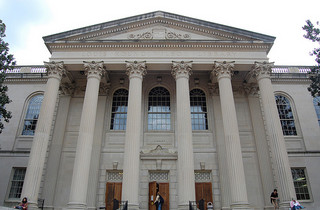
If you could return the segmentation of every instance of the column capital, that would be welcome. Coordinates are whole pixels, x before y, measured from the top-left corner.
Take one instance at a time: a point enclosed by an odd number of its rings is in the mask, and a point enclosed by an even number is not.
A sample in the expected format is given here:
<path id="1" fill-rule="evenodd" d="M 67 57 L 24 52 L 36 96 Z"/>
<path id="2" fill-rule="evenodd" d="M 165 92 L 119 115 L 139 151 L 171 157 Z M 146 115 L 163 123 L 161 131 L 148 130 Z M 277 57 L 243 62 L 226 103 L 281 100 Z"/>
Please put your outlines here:
<path id="1" fill-rule="evenodd" d="M 62 76 L 66 74 L 66 69 L 65 71 L 64 63 L 63 61 L 59 62 L 51 61 L 53 62 L 44 62 L 46 69 L 49 78 L 58 78 L 56 79 L 61 80 Z"/>
<path id="2" fill-rule="evenodd" d="M 88 78 L 91 77 L 97 77 L 99 80 L 104 75 L 106 71 L 104 67 L 104 62 L 102 61 L 98 62 L 92 61 L 91 62 L 83 61 L 84 65 L 85 72 Z"/>
<path id="3" fill-rule="evenodd" d="M 187 77 L 185 78 L 189 79 L 189 77 L 192 73 L 192 63 L 193 61 L 184 62 L 184 61 L 179 62 L 173 61 L 172 62 L 172 71 L 171 73 L 174 78 L 177 79 L 181 77 Z"/>
<path id="4" fill-rule="evenodd" d="M 126 63 L 126 73 L 130 80 L 133 77 L 138 77 L 142 79 L 143 76 L 146 75 L 147 68 L 146 63 L 146 61 L 132 61 L 134 62 L 129 61 L 125 61 Z"/>
<path id="5" fill-rule="evenodd" d="M 263 78 L 270 78 L 270 73 L 271 75 L 272 69 L 270 69 L 274 66 L 274 62 L 265 62 L 267 61 L 261 62 L 257 62 L 257 60 L 254 64 L 250 73 L 252 77 L 257 78 L 255 79 L 259 80 Z"/>
<path id="6" fill-rule="evenodd" d="M 231 78 L 231 77 L 233 74 L 234 65 L 235 61 L 228 62 L 226 61 L 221 62 L 217 61 L 214 61 L 213 72 L 212 70 L 211 75 L 212 77 L 216 76 L 218 79 L 225 77 Z"/>

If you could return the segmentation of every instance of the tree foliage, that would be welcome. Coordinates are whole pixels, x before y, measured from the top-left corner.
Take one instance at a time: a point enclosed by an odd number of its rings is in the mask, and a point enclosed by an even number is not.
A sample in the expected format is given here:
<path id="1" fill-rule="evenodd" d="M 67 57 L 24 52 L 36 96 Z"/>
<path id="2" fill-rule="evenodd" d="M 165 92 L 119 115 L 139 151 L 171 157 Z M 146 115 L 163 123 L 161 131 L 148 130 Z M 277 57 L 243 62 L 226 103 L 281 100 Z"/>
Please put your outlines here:
<path id="1" fill-rule="evenodd" d="M 315 56 L 315 60 L 317 64 L 312 68 L 310 74 L 309 72 L 309 77 L 311 81 L 311 83 L 308 89 L 313 97 L 320 96 L 320 46 L 317 47 L 319 48 L 314 48 L 312 52 L 310 52 L 310 55 Z M 304 36 L 305 38 L 317 43 L 318 44 L 320 44 L 320 33 L 319 22 L 317 22 L 315 27 L 313 24 L 310 20 L 307 20 L 305 25 L 301 28 L 307 32 Z"/>
<path id="2" fill-rule="evenodd" d="M 3 84 L 6 77 L 6 71 L 9 70 L 13 69 L 15 62 L 13 56 L 14 55 L 9 54 L 9 50 L 8 43 L 7 43 L 2 39 L 6 36 L 5 33 L 6 27 L 0 18 L 0 134 L 4 128 L 4 126 L 3 122 L 9 122 L 9 120 L 12 116 L 10 111 L 7 111 L 5 105 L 11 102 L 7 94 L 8 87 L 7 86 Z"/>

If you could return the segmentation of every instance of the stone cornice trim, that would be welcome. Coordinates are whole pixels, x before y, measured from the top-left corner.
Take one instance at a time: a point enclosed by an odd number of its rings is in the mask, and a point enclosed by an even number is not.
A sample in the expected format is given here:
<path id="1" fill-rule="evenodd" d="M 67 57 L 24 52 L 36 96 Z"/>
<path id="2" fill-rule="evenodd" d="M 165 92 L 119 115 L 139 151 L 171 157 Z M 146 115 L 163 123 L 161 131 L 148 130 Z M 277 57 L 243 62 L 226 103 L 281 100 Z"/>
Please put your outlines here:
<path id="1" fill-rule="evenodd" d="M 57 43 L 50 45 L 49 48 L 53 50 L 68 49 L 76 49 L 99 48 L 120 48 L 118 49 L 125 48 L 203 48 L 208 48 L 206 49 L 213 48 L 218 48 L 241 49 L 269 49 L 271 45 L 265 44 L 253 44 L 251 43 L 250 45 L 246 43 L 242 44 L 236 44 L 232 43 L 228 44 L 224 43 L 209 44 L 189 43 L 185 42 L 176 44 L 160 43 L 162 42 L 152 43 L 142 43 L 144 42 L 136 43 L 131 42 L 127 43 L 125 42 L 119 43 L 115 43 L 109 44 L 102 42 L 100 43 L 83 43 L 79 44 L 73 43 L 75 44 L 67 43 L 61 44 Z"/>

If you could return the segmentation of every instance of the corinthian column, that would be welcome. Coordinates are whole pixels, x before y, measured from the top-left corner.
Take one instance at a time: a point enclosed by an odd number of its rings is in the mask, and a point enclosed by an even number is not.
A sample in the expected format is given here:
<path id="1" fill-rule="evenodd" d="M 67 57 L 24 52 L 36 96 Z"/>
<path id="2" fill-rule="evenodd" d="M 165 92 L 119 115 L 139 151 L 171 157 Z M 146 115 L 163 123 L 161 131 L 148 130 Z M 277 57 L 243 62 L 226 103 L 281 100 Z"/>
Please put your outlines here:
<path id="1" fill-rule="evenodd" d="M 189 77 L 191 73 L 192 67 L 192 62 L 172 62 L 172 74 L 176 81 L 176 98 L 177 108 L 176 106 L 177 114 L 177 126 L 176 133 L 178 145 L 178 181 L 179 185 L 178 187 L 179 205 L 178 209 L 185 209 L 190 201 L 195 201 L 195 187 L 194 164 L 192 134 L 191 117 L 190 104 L 189 81 Z"/>
<path id="2" fill-rule="evenodd" d="M 270 143 L 270 147 L 272 156 L 272 160 L 274 167 L 275 177 L 277 182 L 279 195 L 281 200 L 281 208 L 286 209 L 289 207 L 289 203 L 291 199 L 296 197 L 289 162 L 282 130 L 279 117 L 272 85 L 270 77 L 271 69 L 274 63 L 260 62 L 256 62 L 251 72 L 252 76 L 257 79 L 260 91 L 262 107 L 263 108 L 266 125 L 267 133 Z"/>
<path id="3" fill-rule="evenodd" d="M 124 161 L 123 171 L 122 200 L 127 200 L 129 205 L 129 209 L 139 209 L 139 187 L 140 179 L 139 181 L 140 161 L 140 150 L 141 128 L 141 120 L 142 98 L 142 85 L 143 77 L 146 73 L 146 61 L 140 62 L 135 61 L 133 62 L 127 62 L 126 67 L 127 74 L 129 78 L 129 87 L 128 106 L 126 128 L 125 140 Z"/>
<path id="4" fill-rule="evenodd" d="M 70 194 L 68 206 L 69 209 L 85 209 L 87 206 L 86 202 L 87 198 L 88 185 L 90 164 L 92 149 L 93 140 L 98 98 L 100 80 L 105 71 L 103 66 L 103 62 L 97 62 L 99 63 L 94 62 L 84 62 L 84 66 L 87 76 L 87 82 L 80 124 L 79 134 L 77 143 L 75 160 L 74 165 Z"/>
<path id="5" fill-rule="evenodd" d="M 62 76 L 65 72 L 63 62 L 45 62 L 46 67 L 48 75 L 48 79 L 45 92 L 43 101 L 41 107 L 37 125 L 34 136 L 27 169 L 22 192 L 22 197 L 27 197 L 29 204 L 29 208 L 33 209 L 37 207 L 37 203 L 41 179 L 43 172 L 43 168 L 45 160 L 48 144 L 53 118 L 54 111 L 56 103 L 58 91 Z"/>
<path id="6" fill-rule="evenodd" d="M 234 62 L 222 62 L 214 62 L 214 68 L 211 75 L 217 77 L 219 85 L 220 103 L 221 101 L 222 118 L 225 137 L 225 142 L 227 162 L 228 175 L 229 175 L 231 191 L 231 209 L 248 209 L 248 202 L 246 184 L 243 164 L 238 126 L 235 106 L 233 94 L 232 90 L 231 79 L 232 73 L 234 66 Z"/>

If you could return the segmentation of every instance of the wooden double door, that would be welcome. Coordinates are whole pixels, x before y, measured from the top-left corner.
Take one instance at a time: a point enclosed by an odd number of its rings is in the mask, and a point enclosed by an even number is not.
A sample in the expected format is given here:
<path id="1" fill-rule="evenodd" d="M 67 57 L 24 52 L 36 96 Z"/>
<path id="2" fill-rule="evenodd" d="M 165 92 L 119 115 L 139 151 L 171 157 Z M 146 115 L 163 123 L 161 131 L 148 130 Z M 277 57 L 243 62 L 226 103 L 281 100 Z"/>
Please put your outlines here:
<path id="1" fill-rule="evenodd" d="M 114 199 L 115 199 L 120 202 L 121 201 L 122 187 L 122 183 L 108 182 L 107 181 L 106 187 L 105 204 L 106 210 L 113 210 L 114 208 Z M 120 206 L 120 203 L 119 204 Z"/>
<path id="2" fill-rule="evenodd" d="M 204 209 L 207 210 L 207 203 L 210 202 L 213 204 L 212 187 L 212 183 L 210 182 L 205 182 L 203 183 L 195 183 L 196 197 L 196 201 L 199 202 L 202 198 L 204 201 Z M 198 209 L 199 208 L 199 204 L 197 204 Z"/>
<path id="3" fill-rule="evenodd" d="M 169 183 L 164 183 L 150 182 L 149 185 L 149 198 L 148 196 L 149 204 L 149 210 L 156 210 L 156 205 L 153 205 L 156 198 L 156 194 L 158 190 L 160 194 L 163 197 L 164 201 L 162 208 L 162 210 L 169 210 L 169 203 L 170 205 L 169 198 Z"/>

